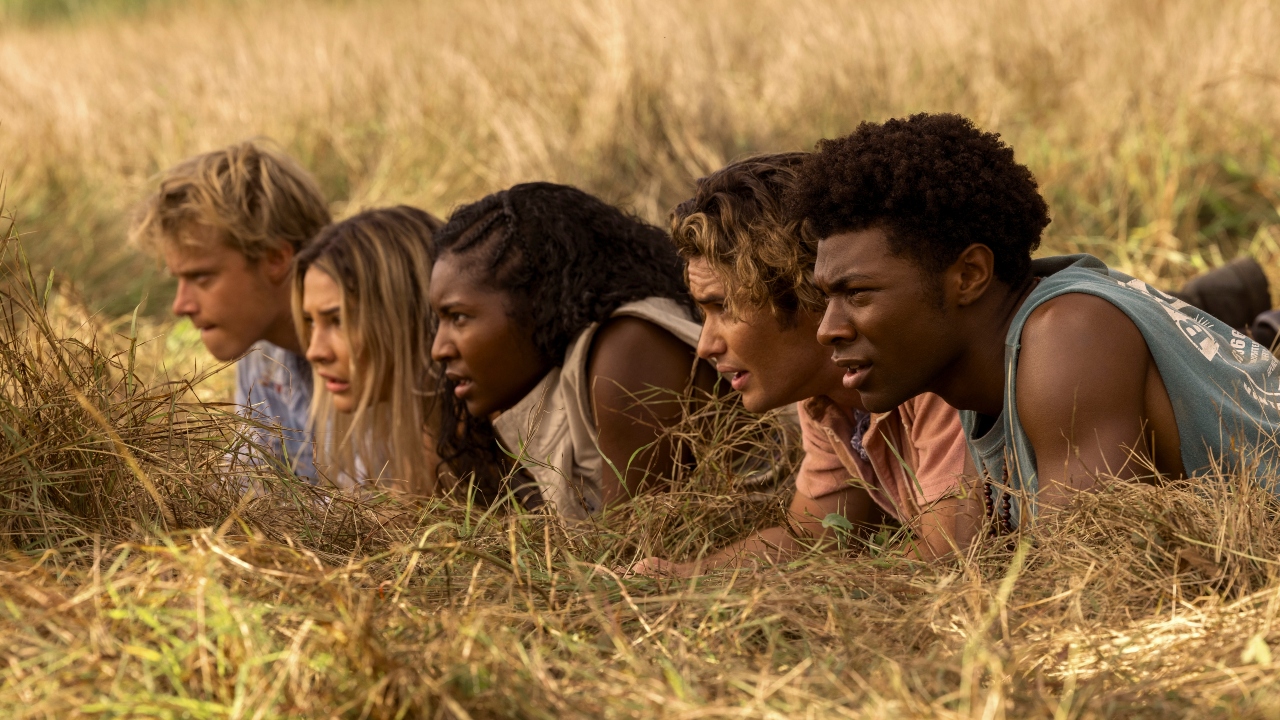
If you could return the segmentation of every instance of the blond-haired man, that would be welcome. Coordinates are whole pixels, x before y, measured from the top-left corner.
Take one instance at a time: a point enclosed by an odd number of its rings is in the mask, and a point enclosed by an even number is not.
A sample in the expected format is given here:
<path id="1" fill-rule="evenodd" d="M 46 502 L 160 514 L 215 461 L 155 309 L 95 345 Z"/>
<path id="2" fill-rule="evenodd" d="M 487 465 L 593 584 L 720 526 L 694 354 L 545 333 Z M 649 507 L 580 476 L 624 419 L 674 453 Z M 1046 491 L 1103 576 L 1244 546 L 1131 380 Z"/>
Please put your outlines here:
<path id="1" fill-rule="evenodd" d="M 198 328 L 206 348 L 217 359 L 227 361 L 238 358 L 236 403 L 252 410 L 252 417 L 282 427 L 282 436 L 269 435 L 266 441 L 275 455 L 302 477 L 315 477 L 310 439 L 304 434 L 311 395 L 311 370 L 303 355 L 293 323 L 290 303 L 292 259 L 332 218 L 315 180 L 295 162 L 265 143 L 249 141 L 192 157 L 165 171 L 158 190 L 141 205 L 130 232 L 133 240 L 161 257 L 178 284 L 172 308 L 176 315 L 187 317 Z"/>

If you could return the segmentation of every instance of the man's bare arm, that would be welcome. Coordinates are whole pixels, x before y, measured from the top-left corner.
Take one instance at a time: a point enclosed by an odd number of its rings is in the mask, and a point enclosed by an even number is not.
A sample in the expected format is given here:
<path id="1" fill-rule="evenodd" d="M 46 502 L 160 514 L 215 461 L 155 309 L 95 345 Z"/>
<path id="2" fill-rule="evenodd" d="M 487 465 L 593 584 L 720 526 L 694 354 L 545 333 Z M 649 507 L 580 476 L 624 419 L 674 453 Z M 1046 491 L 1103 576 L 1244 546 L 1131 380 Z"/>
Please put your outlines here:
<path id="1" fill-rule="evenodd" d="M 685 563 L 676 563 L 657 558 L 648 558 L 635 565 L 631 570 L 638 574 L 690 577 L 699 572 L 706 572 L 722 567 L 753 562 L 778 563 L 792 559 L 814 546 L 834 540 L 834 530 L 823 526 L 823 522 L 830 513 L 841 514 L 856 527 L 865 527 L 874 523 L 880 516 L 879 511 L 864 488 L 849 487 L 819 498 L 812 498 L 796 493 L 787 511 L 793 528 L 773 527 L 755 532 L 750 537 L 725 547 L 701 559 Z"/>
<path id="2" fill-rule="evenodd" d="M 921 559 L 932 560 L 946 557 L 957 551 L 962 551 L 969 547 L 980 529 L 983 512 L 982 500 L 972 493 L 962 496 L 953 496 L 942 499 L 934 503 L 910 523 L 917 541 L 912 554 Z"/>
<path id="3" fill-rule="evenodd" d="M 1140 469 L 1131 453 L 1150 454 L 1142 431 L 1146 422 L 1144 402 L 1147 376 L 1154 363 L 1140 331 L 1124 313 L 1105 299 L 1083 294 L 1068 294 L 1046 302 L 1032 313 L 1023 331 L 1017 378 L 1017 407 L 1023 429 L 1034 448 L 1040 489 L 1038 500 L 1042 508 L 1061 507 L 1070 502 L 1076 491 L 1093 489 L 1100 474 L 1130 477 Z"/>

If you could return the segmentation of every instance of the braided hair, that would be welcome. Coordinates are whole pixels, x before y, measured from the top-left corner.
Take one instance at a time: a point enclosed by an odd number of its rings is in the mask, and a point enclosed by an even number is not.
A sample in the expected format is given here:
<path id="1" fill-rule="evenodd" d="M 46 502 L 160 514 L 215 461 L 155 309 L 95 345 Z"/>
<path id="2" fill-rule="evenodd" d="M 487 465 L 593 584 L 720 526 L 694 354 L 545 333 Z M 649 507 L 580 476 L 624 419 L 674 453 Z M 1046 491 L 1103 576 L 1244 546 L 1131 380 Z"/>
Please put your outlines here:
<path id="1" fill-rule="evenodd" d="M 692 320 L 698 313 L 683 281 L 683 266 L 665 232 L 575 187 L 540 182 L 517 185 L 457 209 L 433 238 L 435 257 L 461 256 L 479 280 L 506 294 L 508 311 L 519 327 L 528 328 L 540 362 L 548 366 L 560 366 L 571 343 L 590 325 L 605 321 L 622 305 L 649 297 L 670 298 L 685 308 Z M 472 417 L 454 394 L 453 383 L 440 374 L 441 428 L 456 428 L 456 432 L 444 431 L 438 448 L 442 459 L 460 479 L 474 473 L 476 491 L 491 502 L 504 492 L 502 482 L 507 466 L 489 419 Z"/>

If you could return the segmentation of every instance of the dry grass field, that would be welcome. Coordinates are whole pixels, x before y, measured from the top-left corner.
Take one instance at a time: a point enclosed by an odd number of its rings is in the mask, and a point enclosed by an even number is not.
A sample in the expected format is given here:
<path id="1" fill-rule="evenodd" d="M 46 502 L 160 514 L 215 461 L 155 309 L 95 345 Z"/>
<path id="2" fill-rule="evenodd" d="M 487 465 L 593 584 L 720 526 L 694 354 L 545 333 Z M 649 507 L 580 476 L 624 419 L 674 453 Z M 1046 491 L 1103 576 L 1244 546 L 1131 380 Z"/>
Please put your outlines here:
<path id="1" fill-rule="evenodd" d="M 1036 4 L 1006 0 L 729 1 L 301 0 L 0 0 L 0 170 L 12 228 L 0 254 L 0 714 L 14 718 L 791 717 L 1276 717 L 1280 706 L 1280 506 L 1249 477 L 1208 477 L 1169 487 L 1115 486 L 1021 536 L 982 543 L 966 558 L 930 566 L 903 559 L 890 541 L 768 569 L 676 582 L 618 577 L 614 568 L 651 553 L 687 559 L 773 518 L 777 501 L 752 501 L 725 484 L 716 439 L 694 442 L 701 464 L 671 495 L 638 499 L 585 528 L 451 497 L 425 508 L 337 495 L 284 480 L 262 464 L 224 468 L 227 448 L 247 443 L 221 407 L 200 403 L 226 395 L 190 332 L 167 321 L 168 281 L 123 241 L 129 211 L 158 171 L 187 155 L 249 136 L 270 136 L 316 173 L 339 215 L 381 203 L 410 202 L 444 215 L 455 204 L 524 179 L 573 182 L 659 222 L 697 176 L 747 152 L 802 148 L 871 120 L 920 111 L 958 111 L 1003 134 L 1035 172 L 1054 213 L 1043 252 L 1088 250 L 1140 277 L 1168 286 L 1246 251 L 1280 274 L 1280 8 L 1268 0 L 1073 0 Z"/>

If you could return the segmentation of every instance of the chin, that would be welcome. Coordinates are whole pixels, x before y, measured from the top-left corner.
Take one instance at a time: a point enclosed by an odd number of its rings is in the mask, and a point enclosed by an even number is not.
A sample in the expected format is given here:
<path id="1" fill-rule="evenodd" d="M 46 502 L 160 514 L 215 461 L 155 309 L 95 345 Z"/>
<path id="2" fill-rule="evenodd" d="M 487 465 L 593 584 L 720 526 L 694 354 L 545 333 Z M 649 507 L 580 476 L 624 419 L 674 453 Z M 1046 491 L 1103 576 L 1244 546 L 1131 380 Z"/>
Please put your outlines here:
<path id="1" fill-rule="evenodd" d="M 204 343 L 207 350 L 215 359 L 221 362 L 227 362 L 235 360 L 242 356 L 252 347 L 253 343 L 238 343 L 221 338 L 215 337 L 210 341 L 205 341 Z"/>
<path id="2" fill-rule="evenodd" d="M 237 352 L 225 350 L 221 348 L 215 349 L 206 345 L 206 348 L 215 359 L 220 362 L 230 362 L 238 359 L 248 351 L 247 347 Z"/>
<path id="3" fill-rule="evenodd" d="M 468 414 L 474 418 L 481 419 L 487 418 L 494 412 L 488 408 L 484 403 L 471 400 L 464 400 L 464 406 Z"/>
<path id="4" fill-rule="evenodd" d="M 755 413 L 763 413 L 807 400 L 810 396 L 803 384 L 795 382 L 788 383 L 772 382 L 763 387 L 756 384 L 761 378 L 757 376 L 751 378 L 753 382 L 742 395 L 743 406 L 748 410 Z M 782 379 L 776 376 L 771 379 L 778 380 Z M 803 377 L 803 381 L 808 381 L 809 377 Z"/>
<path id="5" fill-rule="evenodd" d="M 780 403 L 762 393 L 748 393 L 742 395 L 742 405 L 749 411 L 755 413 L 763 413 L 774 409 L 785 403 Z"/>
<path id="6" fill-rule="evenodd" d="M 873 413 L 882 413 L 894 410 L 911 397 L 903 397 L 898 393 L 867 391 L 859 389 L 859 395 L 866 410 Z"/>

